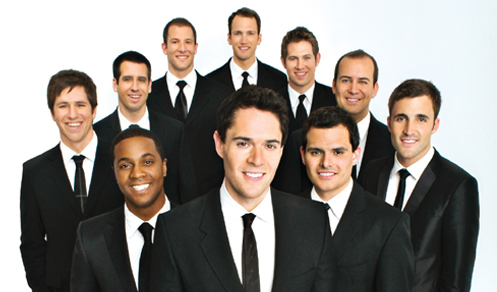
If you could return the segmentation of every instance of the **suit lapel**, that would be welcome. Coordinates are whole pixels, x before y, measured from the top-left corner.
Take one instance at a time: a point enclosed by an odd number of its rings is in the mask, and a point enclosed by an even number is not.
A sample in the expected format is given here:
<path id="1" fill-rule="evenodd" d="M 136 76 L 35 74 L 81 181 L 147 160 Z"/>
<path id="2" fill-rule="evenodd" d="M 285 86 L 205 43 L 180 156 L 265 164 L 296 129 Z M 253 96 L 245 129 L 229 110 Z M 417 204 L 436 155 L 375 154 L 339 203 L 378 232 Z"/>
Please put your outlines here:
<path id="1" fill-rule="evenodd" d="M 223 67 L 222 71 L 221 71 L 223 76 L 222 77 L 220 80 L 226 80 L 226 83 L 223 84 L 225 85 L 232 90 L 233 93 L 235 91 L 235 87 L 234 87 L 232 75 L 229 64 L 230 64 L 231 58 L 230 58 L 226 64 Z"/>
<path id="2" fill-rule="evenodd" d="M 209 89 L 204 78 L 196 71 L 197 77 L 197 81 L 193 98 L 191 106 L 189 111 L 187 117 L 185 124 L 187 126 L 195 119 L 199 116 L 202 110 L 209 100 Z"/>
<path id="3" fill-rule="evenodd" d="M 326 91 L 326 87 L 325 87 L 317 82 L 315 82 L 315 86 L 313 96 L 313 100 L 310 113 L 322 107 L 336 105 L 336 101 L 334 96 L 332 92 L 330 96 Z"/>
<path id="4" fill-rule="evenodd" d="M 378 185 L 377 190 L 375 194 L 381 199 L 384 201 L 386 197 L 387 188 L 388 186 L 390 173 L 393 166 L 393 162 L 394 156 L 393 156 L 381 167 L 378 179 Z"/>
<path id="5" fill-rule="evenodd" d="M 88 198 L 85 207 L 85 219 L 90 214 L 96 203 L 101 195 L 103 188 L 108 177 L 113 176 L 110 172 L 113 170 L 111 168 L 112 164 L 110 156 L 110 144 L 102 139 L 99 139 L 98 142 L 92 175 L 90 186 L 88 194 Z"/>
<path id="6" fill-rule="evenodd" d="M 204 255 L 220 282 L 224 287 L 226 291 L 243 291 L 243 287 L 237 273 L 237 269 L 233 259 L 225 227 L 220 201 L 220 196 L 219 191 L 213 191 L 208 195 L 202 221 L 200 225 L 200 231 L 204 232 L 205 236 L 200 243 L 200 246 L 204 253 Z"/>
<path id="7" fill-rule="evenodd" d="M 377 121 L 371 113 L 371 118 L 367 136 L 365 148 L 362 160 L 363 162 L 358 176 L 359 178 L 362 174 L 367 162 L 371 160 L 372 152 L 373 154 L 376 150 L 376 143 L 375 143 L 377 135 L 378 135 L 376 125 L 377 125 Z"/>
<path id="8" fill-rule="evenodd" d="M 164 114 L 170 117 L 173 117 L 177 119 L 177 114 L 172 104 L 171 99 L 168 88 L 166 74 L 164 77 L 158 80 L 159 83 L 152 91 L 156 97 L 155 99 L 149 99 L 155 101 L 156 107 L 160 109 Z"/>
<path id="9" fill-rule="evenodd" d="M 112 134 L 111 137 L 114 137 L 122 131 L 119 120 L 118 113 L 118 109 L 117 109 L 111 114 L 109 122 L 109 130 Z"/>

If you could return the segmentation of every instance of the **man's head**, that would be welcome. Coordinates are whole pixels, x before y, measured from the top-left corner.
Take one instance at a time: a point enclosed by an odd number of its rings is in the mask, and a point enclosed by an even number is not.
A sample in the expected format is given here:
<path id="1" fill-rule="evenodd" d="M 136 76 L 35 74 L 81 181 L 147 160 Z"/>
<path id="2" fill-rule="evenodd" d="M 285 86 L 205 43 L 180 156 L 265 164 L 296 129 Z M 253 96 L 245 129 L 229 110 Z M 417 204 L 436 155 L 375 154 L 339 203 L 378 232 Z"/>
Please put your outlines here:
<path id="1" fill-rule="evenodd" d="M 288 108 L 284 99 L 270 89 L 261 88 L 251 84 L 239 90 L 223 101 L 218 111 L 217 122 L 217 129 L 214 135 L 215 144 L 217 153 L 223 160 L 225 172 L 225 182 L 227 190 L 233 198 L 249 212 L 258 205 L 266 195 L 280 160 L 284 143 L 288 134 L 288 119 L 287 114 Z"/>
<path id="2" fill-rule="evenodd" d="M 253 10 L 244 7 L 231 14 L 228 20 L 228 26 L 229 30 L 228 35 L 228 43 L 232 46 L 233 52 L 233 58 L 236 64 L 244 69 L 248 69 L 255 61 L 255 52 L 257 47 L 261 41 L 261 36 L 260 32 L 261 22 L 259 15 Z"/>
<path id="3" fill-rule="evenodd" d="M 121 112 L 130 120 L 132 113 L 140 113 L 141 117 L 145 112 L 146 106 L 146 102 L 148 95 L 151 91 L 151 67 L 150 63 L 146 57 L 139 53 L 134 51 L 128 51 L 118 56 L 113 63 L 113 72 L 114 76 L 113 83 L 113 90 L 118 93 L 119 100 L 118 101 Z"/>
<path id="4" fill-rule="evenodd" d="M 92 125 L 96 114 L 97 98 L 96 87 L 92 80 L 89 76 L 82 72 L 74 70 L 63 70 L 52 76 L 48 85 L 47 94 L 48 105 L 51 112 L 52 118 L 58 126 L 62 142 L 75 152 L 79 153 L 86 147 L 93 137 L 93 130 Z"/>
<path id="5" fill-rule="evenodd" d="M 163 40 L 162 49 L 164 54 L 168 56 L 168 67 L 170 72 L 178 78 L 183 78 L 193 70 L 194 66 L 194 57 L 197 51 L 198 45 L 196 41 L 196 31 L 193 25 L 187 20 L 183 18 L 175 18 L 166 25 L 163 32 Z"/>
<path id="6" fill-rule="evenodd" d="M 342 191 L 349 183 L 353 166 L 357 163 L 360 155 L 359 138 L 358 129 L 355 121 L 349 113 L 343 109 L 334 106 L 332 107 L 323 107 L 311 113 L 305 122 L 302 129 L 302 136 L 303 146 L 300 148 L 302 160 L 306 167 L 307 173 L 309 178 L 313 184 L 317 193 L 323 200 L 328 201 Z"/>
<path id="7" fill-rule="evenodd" d="M 130 211 L 143 220 L 148 220 L 160 211 L 165 202 L 165 198 L 163 186 L 163 182 L 167 172 L 166 162 L 160 142 L 156 135 L 149 131 L 136 126 L 132 126 L 116 136 L 113 141 L 111 151 L 113 158 L 113 167 L 117 183 L 121 191 L 124 195 L 126 204 Z"/>
<path id="8" fill-rule="evenodd" d="M 371 101 L 376 95 L 379 88 L 378 83 L 378 67 L 374 58 L 362 50 L 356 50 L 343 55 L 338 61 L 335 68 L 333 83 L 333 91 L 335 95 L 338 106 L 348 111 L 352 116 L 358 122 L 365 118 L 369 111 L 369 105 Z"/>
<path id="9" fill-rule="evenodd" d="M 426 155 L 431 147 L 431 136 L 438 130 L 439 124 L 439 120 L 438 116 L 441 105 L 441 96 L 439 90 L 430 82 L 418 79 L 405 80 L 392 92 L 388 103 L 390 115 L 387 120 L 389 129 L 391 133 L 392 143 L 397 152 L 397 157 L 399 161 L 404 167 L 408 167 Z"/>
<path id="10" fill-rule="evenodd" d="M 319 46 L 317 40 L 313 34 L 306 27 L 298 27 L 293 30 L 288 32 L 282 40 L 281 51 L 281 61 L 287 72 L 290 86 L 296 91 L 301 94 L 305 93 L 315 82 L 315 72 L 320 60 Z"/>

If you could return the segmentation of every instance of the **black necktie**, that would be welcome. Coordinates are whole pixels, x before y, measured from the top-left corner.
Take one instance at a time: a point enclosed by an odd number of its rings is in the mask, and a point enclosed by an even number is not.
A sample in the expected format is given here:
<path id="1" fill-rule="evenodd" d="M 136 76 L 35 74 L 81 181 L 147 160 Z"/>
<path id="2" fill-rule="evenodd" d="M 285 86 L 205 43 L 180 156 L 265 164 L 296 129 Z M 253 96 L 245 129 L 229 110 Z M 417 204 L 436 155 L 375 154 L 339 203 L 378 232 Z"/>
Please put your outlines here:
<path id="1" fill-rule="evenodd" d="M 260 292 L 260 284 L 258 264 L 258 257 L 256 239 L 251 226 L 256 216 L 252 213 L 248 213 L 243 216 L 244 227 L 242 264 L 243 284 L 245 292 Z"/>
<path id="2" fill-rule="evenodd" d="M 183 90 L 184 88 L 187 84 L 184 80 L 179 80 L 176 85 L 178 86 L 180 90 L 176 98 L 175 104 L 175 108 L 177 113 L 178 118 L 183 122 L 185 122 L 187 115 L 187 106 L 186 97 Z"/>
<path id="3" fill-rule="evenodd" d="M 81 155 L 75 155 L 71 158 L 75 161 L 76 167 L 76 169 L 74 183 L 74 192 L 76 197 L 80 203 L 81 209 L 84 214 L 84 209 L 87 198 L 87 192 L 86 188 L 85 175 L 83 167 L 83 162 L 85 158 L 85 156 Z"/>
<path id="4" fill-rule="evenodd" d="M 296 121 L 297 129 L 298 129 L 302 128 L 303 124 L 307 117 L 307 113 L 304 106 L 303 101 L 305 100 L 306 96 L 307 95 L 300 95 L 299 98 L 299 105 L 297 106 L 296 117 Z"/>
<path id="5" fill-rule="evenodd" d="M 151 254 L 152 244 L 151 238 L 153 227 L 149 223 L 145 222 L 138 228 L 142 234 L 144 238 L 144 244 L 140 258 L 138 287 L 140 292 L 148 292 L 150 289 L 149 285 L 150 277 Z"/>
<path id="6" fill-rule="evenodd" d="M 249 73 L 245 71 L 242 74 L 243 77 L 242 88 L 249 85 L 248 80 Z"/>
<path id="7" fill-rule="evenodd" d="M 403 203 L 405 191 L 405 185 L 406 179 L 410 174 L 405 168 L 398 171 L 400 178 L 396 198 L 394 203 L 394 207 L 399 208 L 397 209 L 402 210 Z"/>

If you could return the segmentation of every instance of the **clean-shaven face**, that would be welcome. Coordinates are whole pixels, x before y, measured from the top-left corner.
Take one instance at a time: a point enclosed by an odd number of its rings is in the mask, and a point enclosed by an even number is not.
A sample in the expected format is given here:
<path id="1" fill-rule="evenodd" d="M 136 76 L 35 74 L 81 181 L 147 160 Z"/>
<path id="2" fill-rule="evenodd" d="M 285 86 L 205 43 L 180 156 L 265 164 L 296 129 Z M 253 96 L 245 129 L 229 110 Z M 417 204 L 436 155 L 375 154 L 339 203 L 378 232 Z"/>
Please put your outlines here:
<path id="1" fill-rule="evenodd" d="M 289 78 L 289 84 L 294 90 L 301 94 L 305 93 L 315 82 L 315 72 L 320 60 L 320 56 L 319 52 L 315 58 L 311 43 L 307 41 L 301 41 L 299 42 L 292 42 L 288 44 L 287 49 L 288 54 L 286 59 L 281 59 L 282 63 L 286 70 Z"/>
<path id="2" fill-rule="evenodd" d="M 195 41 L 193 30 L 188 26 L 183 26 L 171 25 L 168 30 L 167 43 L 162 45 L 163 52 L 168 56 L 168 68 L 170 72 L 178 78 L 182 78 L 189 74 L 194 69 L 194 57 L 197 51 L 198 46 Z"/>
<path id="3" fill-rule="evenodd" d="M 250 65 L 255 62 L 255 52 L 257 48 L 261 41 L 261 34 L 258 33 L 256 19 L 253 17 L 245 17 L 237 15 L 233 19 L 231 27 L 231 33 L 228 34 L 228 43 L 232 46 L 234 55 L 233 57 L 236 63 L 238 64 L 247 62 Z"/>
<path id="4" fill-rule="evenodd" d="M 151 80 L 148 79 L 148 67 L 144 64 L 136 63 L 128 61 L 123 61 L 120 66 L 121 76 L 120 74 L 119 80 L 113 79 L 113 90 L 118 93 L 119 101 L 119 105 L 122 110 L 133 113 L 145 109 L 148 95 L 151 91 Z"/>

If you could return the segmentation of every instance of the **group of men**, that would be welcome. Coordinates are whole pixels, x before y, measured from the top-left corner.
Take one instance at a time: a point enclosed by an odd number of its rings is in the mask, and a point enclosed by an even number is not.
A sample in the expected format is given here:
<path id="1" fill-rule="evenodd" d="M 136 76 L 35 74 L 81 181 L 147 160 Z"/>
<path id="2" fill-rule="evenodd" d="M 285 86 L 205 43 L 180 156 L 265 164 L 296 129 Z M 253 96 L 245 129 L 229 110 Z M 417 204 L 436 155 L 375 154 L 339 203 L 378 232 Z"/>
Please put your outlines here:
<path id="1" fill-rule="evenodd" d="M 338 60 L 331 87 L 315 82 L 315 72 L 320 60 L 318 43 L 314 35 L 304 27 L 297 27 L 286 34 L 281 45 L 281 61 L 287 75 L 258 60 L 254 53 L 261 40 L 260 19 L 255 11 L 242 7 L 228 18 L 228 43 L 233 47 L 233 55 L 227 63 L 204 77 L 193 69 L 197 47 L 195 27 L 185 18 L 172 19 L 164 28 L 162 49 L 168 60 L 168 70 L 163 78 L 151 82 L 151 63 L 139 52 L 129 51 L 118 56 L 113 63 L 113 87 L 118 96 L 118 107 L 113 113 L 93 125 L 97 104 L 96 87 L 86 74 L 75 70 L 63 70 L 52 76 L 47 89 L 48 106 L 61 134 L 58 146 L 24 163 L 21 191 L 21 251 L 29 286 L 34 291 L 400 291 L 469 291 L 475 257 L 479 225 L 478 189 L 476 179 L 440 155 L 431 144 L 431 137 L 439 128 L 440 93 L 432 83 L 418 79 L 406 80 L 389 97 L 387 126 L 378 121 L 368 109 L 378 90 L 378 66 L 374 58 L 362 50 L 347 53 Z"/>

